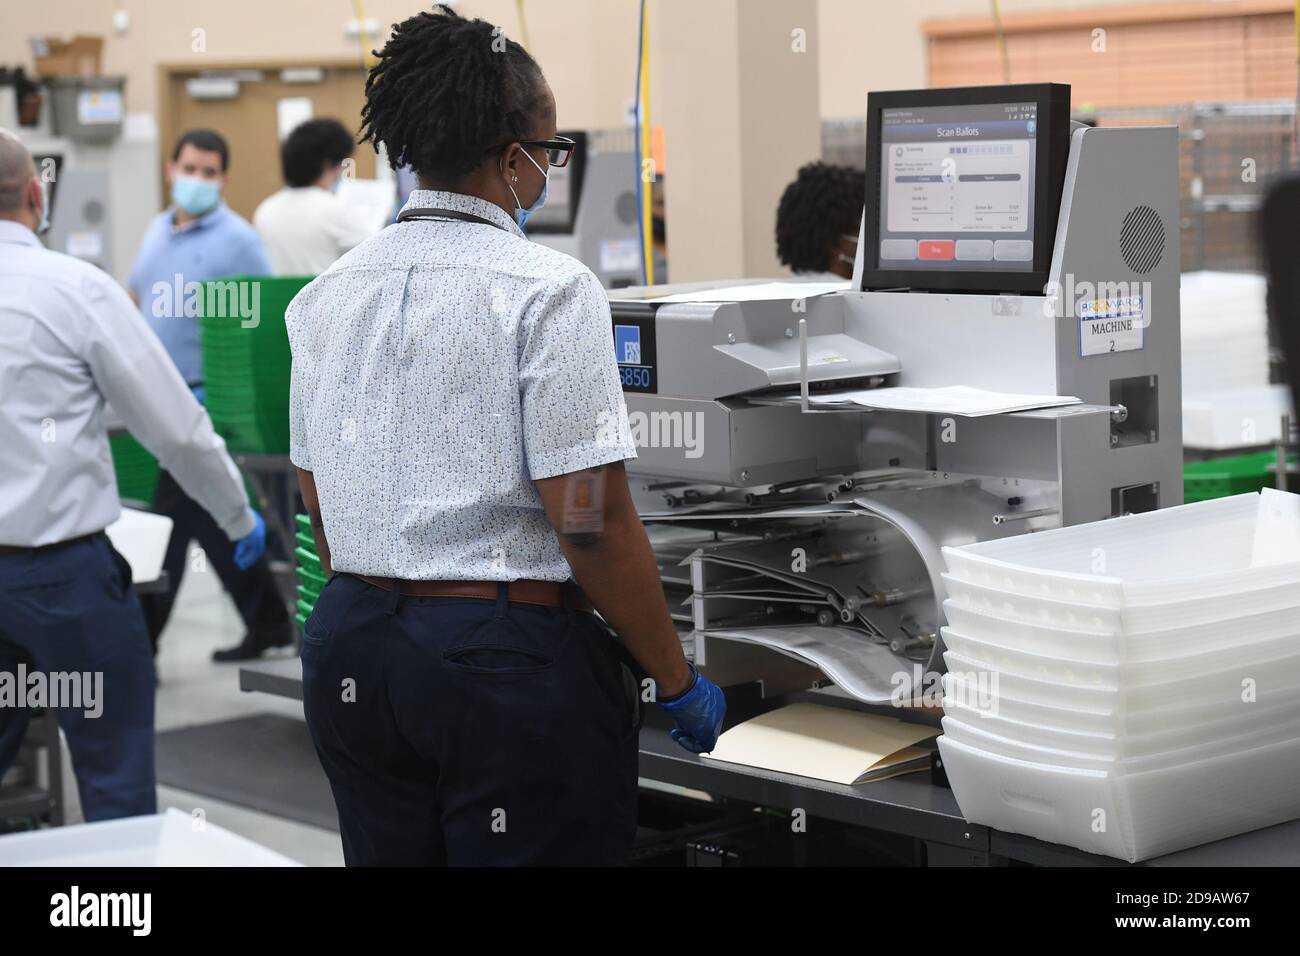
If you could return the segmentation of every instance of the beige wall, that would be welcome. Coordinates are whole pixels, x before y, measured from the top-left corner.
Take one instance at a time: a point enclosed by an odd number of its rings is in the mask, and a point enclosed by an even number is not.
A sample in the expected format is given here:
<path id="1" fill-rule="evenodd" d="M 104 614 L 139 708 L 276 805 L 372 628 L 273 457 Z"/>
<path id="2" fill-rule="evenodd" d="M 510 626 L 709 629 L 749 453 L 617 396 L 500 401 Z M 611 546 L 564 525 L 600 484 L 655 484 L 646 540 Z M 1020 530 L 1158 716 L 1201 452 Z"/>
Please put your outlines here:
<path id="1" fill-rule="evenodd" d="M 809 62 L 817 76 L 782 87 L 775 65 L 770 76 L 737 55 L 745 16 L 773 0 L 651 0 L 651 117 L 665 123 L 668 183 L 673 182 L 673 153 L 693 156 L 678 172 L 678 188 L 669 221 L 680 253 L 684 235 L 705 246 L 678 257 L 676 274 L 769 274 L 775 271 L 770 222 L 779 188 L 802 162 L 819 157 L 816 119 L 861 117 L 867 90 L 923 87 L 927 77 L 927 47 L 921 23 L 932 18 L 988 16 L 990 0 L 791 0 L 787 12 L 808 19 Z M 343 26 L 355 16 L 353 0 L 0 0 L 0 64 L 29 63 L 28 36 L 95 33 L 107 36 L 105 71 L 127 75 L 128 109 L 153 112 L 158 104 L 158 64 L 361 57 L 358 41 L 346 37 Z M 635 87 L 638 0 L 525 0 L 530 46 L 555 89 L 562 127 L 596 128 L 622 127 Z M 485 17 L 522 40 L 516 0 L 462 0 L 456 5 L 464 15 Z M 999 0 L 1003 14 L 1121 5 L 1131 0 Z M 363 0 L 366 14 L 384 27 L 430 6 L 428 0 Z M 725 243 L 704 243 L 724 218 L 741 229 Z M 778 156 L 754 142 L 783 133 L 791 148 Z M 124 37 L 112 34 L 112 11 L 125 9 L 132 21 Z M 779 43 L 758 43 L 788 58 L 788 22 Z M 708 155 L 700 143 L 726 144 L 727 155 Z M 741 96 L 740 84 L 766 89 L 763 96 Z M 203 30 L 204 52 L 194 50 L 195 30 Z M 674 104 L 672 119 L 654 105 Z"/>
<path id="2" fill-rule="evenodd" d="M 773 237 L 775 210 L 782 192 L 802 164 L 821 153 L 818 115 L 817 0 L 656 0 L 658 9 L 678 16 L 661 18 L 657 24 L 663 93 L 658 100 L 665 131 L 666 188 L 664 193 L 672 281 L 687 282 L 719 277 L 780 274 Z M 795 42 L 792 34 L 802 29 L 808 49 Z"/>
<path id="3" fill-rule="evenodd" d="M 361 55 L 357 41 L 344 36 L 344 24 L 354 16 L 352 0 L 7 0 L 3 0 L 0 64 L 30 63 L 28 37 L 34 34 L 64 36 L 79 32 L 107 36 L 104 72 L 127 75 L 128 110 L 152 112 L 157 102 L 157 69 L 158 63 L 301 58 Z M 526 0 L 530 41 L 556 91 L 563 125 L 586 127 L 622 125 L 625 107 L 634 92 L 637 8 L 633 0 Z M 456 6 L 464 15 L 483 17 L 501 26 L 513 38 L 520 38 L 515 0 L 464 0 Z M 366 14 L 385 26 L 432 6 L 424 0 L 365 0 Z M 125 9 L 131 16 L 130 30 L 123 37 L 113 34 L 111 18 L 114 9 Z M 194 30 L 204 30 L 205 53 L 192 50 Z"/>
<path id="4" fill-rule="evenodd" d="M 0 64 L 29 63 L 28 37 L 34 34 L 100 33 L 108 37 L 105 70 L 128 75 L 128 109 L 152 112 L 157 101 L 157 66 L 160 62 L 359 55 L 358 43 L 344 36 L 344 24 L 355 15 L 350 0 L 3 0 Z M 987 14 L 989 0 L 818 0 L 821 116 L 852 117 L 864 111 L 866 90 L 917 87 L 925 84 L 925 47 L 919 24 L 930 17 Z M 637 0 L 525 0 L 531 44 L 556 91 L 563 125 L 586 127 L 620 126 L 635 83 Z M 487 18 L 519 38 L 516 0 L 461 0 L 461 13 Z M 386 25 L 429 7 L 424 0 L 364 0 L 367 15 Z M 1127 0 L 1000 0 L 1004 12 L 1107 5 Z M 662 48 L 676 30 L 699 30 L 690 16 L 681 16 L 671 30 L 652 29 L 652 69 L 672 52 Z M 117 8 L 131 15 L 131 26 L 125 37 L 112 34 L 111 14 Z M 206 53 L 194 53 L 192 36 L 195 29 L 205 30 Z M 650 0 L 652 19 L 661 5 Z M 658 85 L 652 85 L 652 113 Z"/>

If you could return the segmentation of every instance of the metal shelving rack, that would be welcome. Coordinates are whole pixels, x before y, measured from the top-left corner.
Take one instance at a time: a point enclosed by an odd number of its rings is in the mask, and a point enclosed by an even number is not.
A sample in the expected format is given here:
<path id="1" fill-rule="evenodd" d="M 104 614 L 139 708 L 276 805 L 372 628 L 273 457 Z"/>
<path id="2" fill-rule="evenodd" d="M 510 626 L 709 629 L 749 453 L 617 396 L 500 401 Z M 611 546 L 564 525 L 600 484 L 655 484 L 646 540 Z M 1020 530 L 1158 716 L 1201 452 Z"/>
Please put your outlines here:
<path id="1" fill-rule="evenodd" d="M 1291 100 L 1184 104 L 1164 107 L 1099 110 L 1093 115 L 1100 125 L 1176 124 L 1180 130 L 1180 168 L 1182 259 L 1184 270 L 1259 271 L 1254 215 L 1273 180 L 1296 167 L 1296 104 Z"/>

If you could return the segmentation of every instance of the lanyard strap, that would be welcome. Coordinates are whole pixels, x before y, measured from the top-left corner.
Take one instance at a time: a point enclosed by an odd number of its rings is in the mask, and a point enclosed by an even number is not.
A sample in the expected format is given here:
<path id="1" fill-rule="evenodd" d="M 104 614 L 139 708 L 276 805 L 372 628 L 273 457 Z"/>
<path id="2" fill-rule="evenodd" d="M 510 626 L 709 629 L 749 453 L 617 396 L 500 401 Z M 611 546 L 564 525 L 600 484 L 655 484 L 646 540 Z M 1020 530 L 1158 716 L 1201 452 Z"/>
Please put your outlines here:
<path id="1" fill-rule="evenodd" d="M 434 207 L 412 208 L 402 211 L 397 218 L 398 222 L 417 220 L 448 219 L 488 225 L 506 231 L 505 227 L 489 219 L 458 210 L 454 210 Z"/>

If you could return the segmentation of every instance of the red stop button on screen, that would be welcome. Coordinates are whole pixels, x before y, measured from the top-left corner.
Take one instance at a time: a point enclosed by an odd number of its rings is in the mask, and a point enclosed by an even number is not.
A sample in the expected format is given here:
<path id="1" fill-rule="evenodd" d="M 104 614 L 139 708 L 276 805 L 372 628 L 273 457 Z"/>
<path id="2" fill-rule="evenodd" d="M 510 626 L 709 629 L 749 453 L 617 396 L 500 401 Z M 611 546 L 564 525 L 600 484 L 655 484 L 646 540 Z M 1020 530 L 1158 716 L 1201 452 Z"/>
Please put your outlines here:
<path id="1" fill-rule="evenodd" d="M 918 244 L 918 258 L 925 260 L 953 260 L 955 242 L 951 240 L 921 240 Z"/>

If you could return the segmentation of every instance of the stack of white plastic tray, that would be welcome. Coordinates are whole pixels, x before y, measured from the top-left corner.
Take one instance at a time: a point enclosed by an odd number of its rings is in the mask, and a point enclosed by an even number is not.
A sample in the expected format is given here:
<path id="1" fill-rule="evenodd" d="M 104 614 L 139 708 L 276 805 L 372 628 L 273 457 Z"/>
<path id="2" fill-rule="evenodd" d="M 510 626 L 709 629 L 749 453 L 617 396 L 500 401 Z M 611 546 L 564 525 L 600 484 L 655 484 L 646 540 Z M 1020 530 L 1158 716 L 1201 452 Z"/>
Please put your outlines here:
<path id="1" fill-rule="evenodd" d="M 1267 307 L 1267 279 L 1258 273 L 1194 272 L 1182 274 L 1180 285 L 1181 366 L 1184 399 L 1219 390 L 1261 386 L 1269 382 L 1269 341 Z"/>
<path id="2" fill-rule="evenodd" d="M 210 866 L 229 867 L 296 866 L 300 864 L 240 836 L 175 808 L 168 808 L 164 813 L 46 829 L 0 836 L 0 867 L 27 867 L 40 866 L 71 867 Z"/>
<path id="3" fill-rule="evenodd" d="M 945 718 L 939 744 L 955 797 L 968 821 L 1134 861 L 1300 817 L 1300 496 L 1269 491 L 947 550 Z"/>

